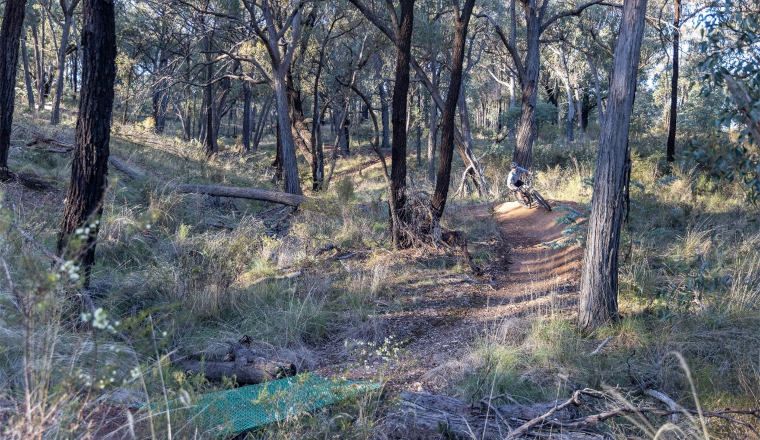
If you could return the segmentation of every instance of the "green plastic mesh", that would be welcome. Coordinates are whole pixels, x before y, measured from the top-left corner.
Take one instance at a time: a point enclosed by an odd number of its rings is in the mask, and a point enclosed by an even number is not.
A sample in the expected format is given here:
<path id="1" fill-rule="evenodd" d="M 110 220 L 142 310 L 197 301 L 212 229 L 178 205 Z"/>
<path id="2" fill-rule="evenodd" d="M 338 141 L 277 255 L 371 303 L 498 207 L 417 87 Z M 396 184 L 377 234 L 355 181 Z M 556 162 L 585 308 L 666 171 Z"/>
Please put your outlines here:
<path id="1" fill-rule="evenodd" d="M 243 432 L 321 408 L 335 403 L 379 388 L 379 384 L 374 383 L 329 379 L 306 373 L 291 377 L 233 389 L 209 393 L 201 395 L 191 410 L 191 415 L 196 425 L 209 435 L 224 436 Z"/>

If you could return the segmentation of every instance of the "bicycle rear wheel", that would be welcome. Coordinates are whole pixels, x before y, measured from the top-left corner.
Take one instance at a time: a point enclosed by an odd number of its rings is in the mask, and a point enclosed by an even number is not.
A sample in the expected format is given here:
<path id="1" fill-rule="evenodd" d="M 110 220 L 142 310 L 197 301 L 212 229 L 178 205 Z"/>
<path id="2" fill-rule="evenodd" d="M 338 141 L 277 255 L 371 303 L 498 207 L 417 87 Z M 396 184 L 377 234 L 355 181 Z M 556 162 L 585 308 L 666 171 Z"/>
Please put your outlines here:
<path id="1" fill-rule="evenodd" d="M 536 200 L 539 205 L 545 209 L 550 212 L 552 210 L 551 207 L 545 199 L 535 190 L 533 190 L 532 193 L 533 198 Z"/>

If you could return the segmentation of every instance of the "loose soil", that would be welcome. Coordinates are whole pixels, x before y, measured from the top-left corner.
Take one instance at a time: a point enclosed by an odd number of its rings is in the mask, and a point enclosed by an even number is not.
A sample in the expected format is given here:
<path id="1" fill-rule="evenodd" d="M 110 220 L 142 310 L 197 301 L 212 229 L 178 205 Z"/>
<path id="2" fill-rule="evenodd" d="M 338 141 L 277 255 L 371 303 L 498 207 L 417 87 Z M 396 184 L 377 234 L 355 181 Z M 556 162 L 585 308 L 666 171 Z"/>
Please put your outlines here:
<path id="1" fill-rule="evenodd" d="M 378 316 L 375 325 L 382 326 L 383 333 L 403 343 L 402 355 L 396 360 L 360 365 L 354 358 L 351 362 L 339 361 L 318 370 L 326 374 L 341 374 L 356 378 L 373 378 L 381 371 L 388 381 L 387 386 L 392 390 L 441 391 L 451 385 L 451 379 L 470 368 L 467 357 L 478 337 L 508 325 L 512 320 L 555 313 L 571 314 L 575 310 L 583 248 L 575 241 L 574 226 L 583 222 L 579 207 L 569 202 L 553 202 L 554 210 L 550 212 L 537 208 L 527 209 L 514 201 L 493 205 L 464 206 L 468 214 L 483 222 L 496 222 L 502 240 L 474 246 L 491 246 L 498 258 L 485 267 L 483 276 L 442 274 L 438 279 L 417 280 L 405 291 L 398 292 L 396 301 L 403 306 Z"/>

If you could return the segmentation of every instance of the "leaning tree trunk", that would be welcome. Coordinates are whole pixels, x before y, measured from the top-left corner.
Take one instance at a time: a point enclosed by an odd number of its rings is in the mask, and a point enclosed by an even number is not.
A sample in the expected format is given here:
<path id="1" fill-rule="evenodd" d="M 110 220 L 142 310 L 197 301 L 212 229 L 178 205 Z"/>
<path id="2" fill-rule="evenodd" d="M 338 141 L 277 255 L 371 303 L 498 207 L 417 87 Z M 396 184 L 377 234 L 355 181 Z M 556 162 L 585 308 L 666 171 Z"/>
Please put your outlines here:
<path id="1" fill-rule="evenodd" d="M 401 6 L 401 12 L 398 31 L 399 41 L 397 52 L 394 89 L 392 99 L 392 143 L 391 152 L 392 162 L 391 167 L 390 200 L 392 235 L 393 243 L 396 248 L 404 247 L 409 245 L 409 240 L 402 231 L 409 220 L 409 215 L 406 205 L 406 173 L 407 137 L 406 122 L 408 109 L 407 100 L 410 78 L 411 41 L 413 29 L 414 0 L 400 0 Z"/>
<path id="2" fill-rule="evenodd" d="M 75 0 L 71 5 L 70 9 L 66 2 L 61 2 L 64 12 L 64 21 L 62 30 L 61 41 L 59 48 L 56 84 L 56 89 L 52 108 L 50 125 L 57 125 L 60 121 L 60 105 L 64 87 L 66 55 L 68 47 L 69 36 L 73 18 L 73 9 L 79 1 Z"/>
<path id="3" fill-rule="evenodd" d="M 432 223 L 432 233 L 436 236 L 440 236 L 440 220 L 443 214 L 449 189 L 456 130 L 455 119 L 457 103 L 460 99 L 463 71 L 463 65 L 467 31 L 475 0 L 466 0 L 460 16 L 456 18 L 455 23 L 456 32 L 454 38 L 452 50 L 452 57 L 450 82 L 441 119 L 441 136 L 439 164 L 434 194 L 431 199 Z"/>
<path id="4" fill-rule="evenodd" d="M 0 180 L 6 180 L 11 177 L 8 167 L 8 157 L 14 108 L 16 73 L 18 61 L 19 43 L 24 17 L 26 0 L 7 0 L 6 2 L 0 34 Z"/>
<path id="5" fill-rule="evenodd" d="M 581 284 L 579 318 L 579 327 L 590 331 L 617 318 L 618 258 L 621 225 L 624 208 L 624 189 L 627 184 L 626 164 L 628 157 L 628 142 L 629 126 L 637 82 L 637 76 L 647 0 L 625 0 L 621 27 L 616 46 L 606 115 L 601 128 L 599 149 L 594 180 L 594 189 Z"/>
<path id="6" fill-rule="evenodd" d="M 84 271 L 84 286 L 88 287 L 91 268 L 94 262 L 95 248 L 107 182 L 110 133 L 114 93 L 116 44 L 114 10 L 114 3 L 109 0 L 83 0 L 83 22 L 81 46 L 83 51 L 82 66 L 82 87 L 76 131 L 76 146 L 72 163 L 71 179 L 66 200 L 57 251 L 65 260 L 75 260 Z M 90 232 L 77 233 L 79 228 Z"/>
<path id="7" fill-rule="evenodd" d="M 677 123 L 677 109 L 678 91 L 679 69 L 679 57 L 680 25 L 681 0 L 674 0 L 673 9 L 674 7 L 674 20 L 673 24 L 674 28 L 673 43 L 673 52 L 670 99 L 670 108 L 668 134 L 666 152 L 667 162 L 674 162 L 675 158 L 675 147 Z"/>

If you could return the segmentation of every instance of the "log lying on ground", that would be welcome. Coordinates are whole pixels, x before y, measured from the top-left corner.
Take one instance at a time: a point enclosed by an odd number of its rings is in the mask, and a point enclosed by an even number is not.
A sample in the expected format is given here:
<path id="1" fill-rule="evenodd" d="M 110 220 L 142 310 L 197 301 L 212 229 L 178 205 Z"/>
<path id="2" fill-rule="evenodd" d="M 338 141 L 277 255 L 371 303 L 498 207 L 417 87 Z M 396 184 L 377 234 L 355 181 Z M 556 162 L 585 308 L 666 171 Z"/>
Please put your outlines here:
<path id="1" fill-rule="evenodd" d="M 118 157 L 113 155 L 109 155 L 109 163 L 116 169 L 121 172 L 125 174 L 132 179 L 136 180 L 140 180 L 146 178 L 146 173 L 140 169 L 135 167 L 131 165 L 126 161 Z"/>
<path id="2" fill-rule="evenodd" d="M 385 422 L 393 438 L 413 439 L 444 438 L 467 439 L 502 439 L 507 437 L 512 429 L 528 421 L 547 413 L 557 406 L 559 402 L 551 402 L 526 405 L 498 405 L 494 402 L 474 406 L 452 397 L 423 393 L 401 392 L 398 410 L 389 415 Z M 557 432 L 548 437 L 557 440 L 593 440 L 605 438 L 600 435 L 581 432 Z M 552 419 L 557 421 L 570 420 L 576 416 L 575 408 L 567 407 L 552 414 Z"/>
<path id="3" fill-rule="evenodd" d="M 305 196 L 261 189 L 236 187 L 217 185 L 185 184 L 180 184 L 172 187 L 175 191 L 182 193 L 202 194 L 221 197 L 230 197 L 273 202 L 290 206 L 298 206 L 306 200 Z"/>
<path id="4" fill-rule="evenodd" d="M 237 342 L 227 342 L 229 348 L 221 359 L 214 359 L 215 356 L 198 354 L 173 360 L 174 365 L 186 372 L 194 374 L 201 374 L 211 381 L 219 382 L 225 379 L 234 379 L 238 385 L 256 384 L 272 380 L 293 376 L 297 373 L 296 365 L 290 363 L 268 359 L 250 347 L 251 341 L 249 337 L 245 336 Z"/>
<path id="5" fill-rule="evenodd" d="M 197 194 L 202 194 L 220 197 L 240 198 L 254 200 L 271 202 L 296 207 L 306 200 L 305 196 L 254 188 L 246 188 L 217 185 L 189 184 L 179 184 L 170 186 L 171 189 L 180 193 Z M 141 180 L 149 177 L 146 172 L 115 155 L 111 154 L 108 162 L 116 169 L 134 180 Z M 26 144 L 29 146 L 44 143 L 50 145 L 45 151 L 60 153 L 69 153 L 75 148 L 72 144 L 43 136 L 35 132 L 34 139 Z"/>

